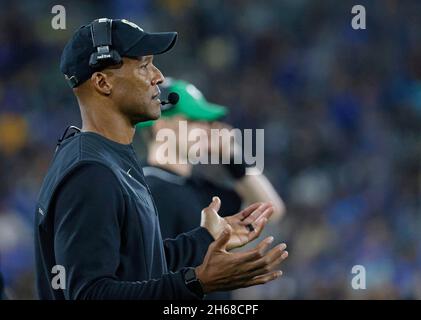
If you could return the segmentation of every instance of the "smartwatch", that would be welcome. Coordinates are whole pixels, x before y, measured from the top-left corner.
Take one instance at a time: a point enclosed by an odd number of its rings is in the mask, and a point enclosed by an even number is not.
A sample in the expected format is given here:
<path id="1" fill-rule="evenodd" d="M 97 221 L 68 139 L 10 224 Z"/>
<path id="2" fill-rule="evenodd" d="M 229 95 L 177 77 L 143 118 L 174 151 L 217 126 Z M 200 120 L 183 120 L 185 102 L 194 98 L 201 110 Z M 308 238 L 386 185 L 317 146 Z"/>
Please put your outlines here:
<path id="1" fill-rule="evenodd" d="M 187 270 L 184 274 L 184 280 L 186 285 L 188 289 L 202 299 L 205 295 L 203 291 L 203 287 L 200 281 L 197 277 L 194 268 L 187 268 Z"/>

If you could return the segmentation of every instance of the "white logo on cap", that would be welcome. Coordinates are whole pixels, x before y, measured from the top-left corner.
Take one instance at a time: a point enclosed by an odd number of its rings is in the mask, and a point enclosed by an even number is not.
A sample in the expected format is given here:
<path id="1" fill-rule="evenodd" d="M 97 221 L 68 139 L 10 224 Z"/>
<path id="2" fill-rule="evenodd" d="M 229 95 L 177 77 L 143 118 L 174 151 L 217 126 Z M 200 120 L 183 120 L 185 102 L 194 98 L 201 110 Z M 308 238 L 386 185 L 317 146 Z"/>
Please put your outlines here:
<path id="1" fill-rule="evenodd" d="M 144 32 L 144 30 L 134 23 L 129 21 L 125 19 L 122 19 L 121 21 L 126 24 L 134 28 L 136 28 L 143 32 Z"/>
<path id="2" fill-rule="evenodd" d="M 186 87 L 186 91 L 192 96 L 196 99 L 200 99 L 204 96 L 203 95 L 194 85 L 190 84 L 189 83 Z"/>

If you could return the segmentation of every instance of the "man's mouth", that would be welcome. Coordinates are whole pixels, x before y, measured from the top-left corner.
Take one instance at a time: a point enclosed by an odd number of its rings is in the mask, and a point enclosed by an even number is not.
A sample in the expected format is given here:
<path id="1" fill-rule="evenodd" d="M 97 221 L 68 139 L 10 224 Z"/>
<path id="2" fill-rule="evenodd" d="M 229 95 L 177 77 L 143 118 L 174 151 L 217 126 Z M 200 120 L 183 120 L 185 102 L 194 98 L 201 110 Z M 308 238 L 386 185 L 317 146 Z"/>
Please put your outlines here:
<path id="1" fill-rule="evenodd" d="M 152 97 L 153 100 L 158 99 L 160 95 L 160 93 L 161 93 L 159 89 L 158 90 Z"/>

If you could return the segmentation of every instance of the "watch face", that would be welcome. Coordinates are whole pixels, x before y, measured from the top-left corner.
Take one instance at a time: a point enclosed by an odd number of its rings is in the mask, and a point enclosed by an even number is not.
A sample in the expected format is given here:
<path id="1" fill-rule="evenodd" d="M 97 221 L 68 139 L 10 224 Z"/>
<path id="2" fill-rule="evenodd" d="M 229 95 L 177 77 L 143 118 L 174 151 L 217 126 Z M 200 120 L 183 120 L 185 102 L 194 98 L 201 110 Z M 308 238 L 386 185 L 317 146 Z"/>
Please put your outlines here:
<path id="1" fill-rule="evenodd" d="M 194 269 L 190 268 L 192 269 L 189 269 L 185 274 L 185 278 L 186 282 L 196 281 L 197 280 L 196 275 Z"/>

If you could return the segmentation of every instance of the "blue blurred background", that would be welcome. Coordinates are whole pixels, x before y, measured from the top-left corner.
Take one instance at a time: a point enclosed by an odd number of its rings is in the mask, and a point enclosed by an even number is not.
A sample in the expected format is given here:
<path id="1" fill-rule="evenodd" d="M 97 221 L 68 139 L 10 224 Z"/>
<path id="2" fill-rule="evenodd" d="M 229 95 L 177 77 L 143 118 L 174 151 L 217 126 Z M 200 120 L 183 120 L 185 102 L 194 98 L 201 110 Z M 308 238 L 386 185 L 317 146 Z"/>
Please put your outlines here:
<path id="1" fill-rule="evenodd" d="M 295 0 L 273 1 L 234 0 L 62 1 L 0 1 L 0 265 L 11 299 L 34 299 L 32 224 L 36 197 L 59 136 L 68 124 L 81 125 L 77 104 L 58 67 L 61 50 L 75 29 L 98 17 L 127 18 L 149 31 L 179 31 L 179 41 L 171 53 L 156 58 L 157 65 L 165 75 L 194 82 L 210 100 L 230 107 L 229 123 L 240 128 L 265 128 L 265 172 L 286 202 L 288 213 L 279 226 L 271 226 L 268 231 L 289 245 L 290 257 L 283 267 L 283 279 L 269 284 L 235 292 L 235 298 L 280 299 L 376 299 L 421 298 L 421 23 L 421 1 L 393 0 L 373 1 Z M 356 4 L 364 4 L 367 14 L 367 30 L 351 29 L 351 7 Z M 367 272 L 367 290 L 353 290 L 351 286 L 353 265 L 364 265 Z M 67 30 L 53 30 L 51 9 L 56 3 L 66 7 Z M 140 154 L 144 148 L 138 133 L 134 142 Z"/>

